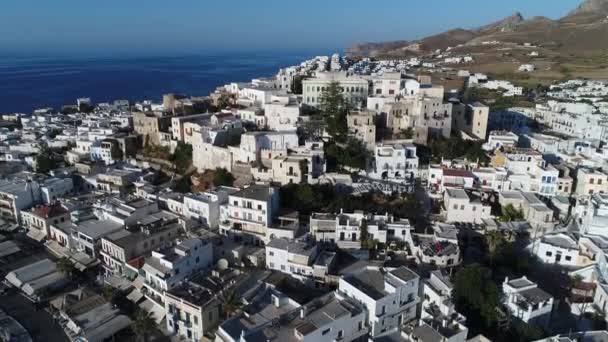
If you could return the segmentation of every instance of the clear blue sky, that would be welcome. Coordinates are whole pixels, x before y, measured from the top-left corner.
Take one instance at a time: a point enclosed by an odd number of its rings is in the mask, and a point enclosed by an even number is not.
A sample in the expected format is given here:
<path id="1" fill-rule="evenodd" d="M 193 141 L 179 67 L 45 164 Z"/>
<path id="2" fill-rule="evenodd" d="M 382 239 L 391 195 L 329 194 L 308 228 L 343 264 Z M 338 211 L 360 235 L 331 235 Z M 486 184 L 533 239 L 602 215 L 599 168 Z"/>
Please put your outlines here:
<path id="1" fill-rule="evenodd" d="M 222 49 L 266 50 L 279 48 L 292 49 L 341 49 L 358 42 L 413 39 L 457 27 L 474 27 L 494 21 L 520 10 L 525 17 L 542 15 L 557 19 L 577 6 L 580 0 L 356 0 L 2 0 L 0 4 L 0 52 L 71 53 L 77 51 L 84 53 L 95 53 L 100 51 L 136 54 L 162 53 L 166 54 L 198 52 Z"/>

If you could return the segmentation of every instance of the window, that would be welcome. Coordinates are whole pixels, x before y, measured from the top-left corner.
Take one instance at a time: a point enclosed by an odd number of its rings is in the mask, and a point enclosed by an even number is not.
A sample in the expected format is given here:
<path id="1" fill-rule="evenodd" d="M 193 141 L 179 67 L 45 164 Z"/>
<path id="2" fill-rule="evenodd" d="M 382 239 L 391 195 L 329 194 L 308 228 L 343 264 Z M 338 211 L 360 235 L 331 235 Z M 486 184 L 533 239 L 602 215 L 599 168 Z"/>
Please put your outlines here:
<path id="1" fill-rule="evenodd" d="M 338 339 L 340 339 L 344 337 L 344 332 L 345 331 L 341 330 L 338 332 Z"/>
<path id="2" fill-rule="evenodd" d="M 454 204 L 453 209 L 457 210 L 458 209 L 458 205 L 456 204 Z"/>
<path id="3" fill-rule="evenodd" d="M 274 256 L 274 252 L 273 251 L 269 251 L 269 255 L 272 256 Z"/>
<path id="4" fill-rule="evenodd" d="M 594 178 L 590 178 L 589 182 L 590 184 L 594 184 L 595 180 Z"/>
<path id="5" fill-rule="evenodd" d="M 551 257 L 552 256 L 552 252 L 548 251 L 546 252 L 546 256 Z"/>
<path id="6" fill-rule="evenodd" d="M 571 261 L 571 256 L 565 256 L 565 260 L 567 261 Z"/>
<path id="7" fill-rule="evenodd" d="M 258 204 L 257 207 L 258 210 L 262 210 L 262 205 L 260 204 Z"/>
<path id="8" fill-rule="evenodd" d="M 329 328 L 327 329 L 323 331 L 322 330 L 322 335 L 324 335 L 328 334 L 331 330 L 331 328 Z"/>

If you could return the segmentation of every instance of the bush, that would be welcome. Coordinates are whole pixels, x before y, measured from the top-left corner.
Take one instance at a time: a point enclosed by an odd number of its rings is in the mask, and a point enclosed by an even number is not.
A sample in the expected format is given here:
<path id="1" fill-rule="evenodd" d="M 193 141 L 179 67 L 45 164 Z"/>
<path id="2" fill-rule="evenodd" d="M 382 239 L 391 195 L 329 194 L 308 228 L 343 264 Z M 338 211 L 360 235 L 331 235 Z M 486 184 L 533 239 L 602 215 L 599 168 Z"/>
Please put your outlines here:
<path id="1" fill-rule="evenodd" d="M 219 168 L 214 171 L 213 176 L 213 185 L 216 186 L 227 186 L 232 187 L 234 183 L 235 179 L 235 177 L 229 172 L 224 168 Z"/>
<path id="2" fill-rule="evenodd" d="M 366 168 L 368 156 L 368 152 L 365 146 L 357 139 L 350 139 L 347 144 L 343 146 L 336 144 L 327 144 L 325 153 L 328 159 L 329 169 L 333 167 L 339 168 L 348 167 L 361 170 L 365 170 Z"/>
<path id="3" fill-rule="evenodd" d="M 185 173 L 192 164 L 192 145 L 180 142 L 177 146 L 173 155 L 171 158 L 174 164 L 177 171 L 181 173 Z"/>

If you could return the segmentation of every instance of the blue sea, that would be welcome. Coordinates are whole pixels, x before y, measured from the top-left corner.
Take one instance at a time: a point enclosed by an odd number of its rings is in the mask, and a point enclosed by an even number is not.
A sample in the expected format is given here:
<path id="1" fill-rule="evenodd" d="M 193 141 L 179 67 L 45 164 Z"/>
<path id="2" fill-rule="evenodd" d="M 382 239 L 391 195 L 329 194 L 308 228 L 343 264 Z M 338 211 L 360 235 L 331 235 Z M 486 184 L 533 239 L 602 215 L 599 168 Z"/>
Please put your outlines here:
<path id="1" fill-rule="evenodd" d="M 96 103 L 122 99 L 137 101 L 147 99 L 160 101 L 163 94 L 171 92 L 196 96 L 207 95 L 217 87 L 232 81 L 245 82 L 257 77 L 267 77 L 275 75 L 279 68 L 297 64 L 318 54 L 313 52 L 284 52 L 270 53 L 236 52 L 171 57 L 89 58 L 25 57 L 0 57 L 0 113 L 22 112 L 29 113 L 34 109 L 49 106 L 58 109 L 65 104 L 74 104 L 79 97 L 89 97 Z"/>

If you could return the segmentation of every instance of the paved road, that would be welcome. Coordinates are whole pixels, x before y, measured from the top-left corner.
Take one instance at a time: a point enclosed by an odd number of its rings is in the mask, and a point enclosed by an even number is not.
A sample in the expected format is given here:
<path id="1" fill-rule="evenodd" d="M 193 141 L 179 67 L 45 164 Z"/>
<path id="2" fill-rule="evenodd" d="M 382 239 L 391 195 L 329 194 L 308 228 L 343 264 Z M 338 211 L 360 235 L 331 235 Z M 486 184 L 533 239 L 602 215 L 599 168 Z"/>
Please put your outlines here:
<path id="1" fill-rule="evenodd" d="M 10 295 L 0 296 L 0 306 L 4 311 L 15 319 L 28 331 L 35 342 L 69 342 L 68 338 L 61 327 L 54 321 L 50 314 L 43 310 L 36 311 L 33 304 L 22 296 L 14 293 Z"/>

